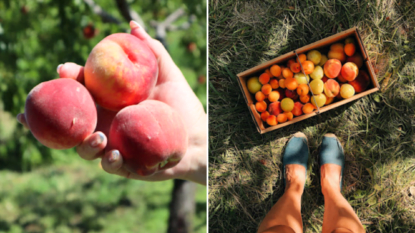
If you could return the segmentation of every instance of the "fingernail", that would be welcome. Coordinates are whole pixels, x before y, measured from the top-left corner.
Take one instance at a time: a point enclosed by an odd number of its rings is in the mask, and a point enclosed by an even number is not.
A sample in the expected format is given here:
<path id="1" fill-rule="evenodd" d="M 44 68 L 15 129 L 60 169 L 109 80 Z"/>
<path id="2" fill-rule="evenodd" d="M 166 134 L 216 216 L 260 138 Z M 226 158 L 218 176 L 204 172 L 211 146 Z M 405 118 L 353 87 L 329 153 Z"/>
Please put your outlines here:
<path id="1" fill-rule="evenodd" d="M 140 28 L 141 26 L 138 22 L 134 21 L 130 21 L 130 28 L 133 29 Z"/>
<path id="2" fill-rule="evenodd" d="M 62 65 L 63 67 L 63 64 L 59 64 L 57 67 L 57 72 L 59 75 L 59 70 L 61 67 Z"/>
<path id="3" fill-rule="evenodd" d="M 111 154 L 111 156 L 109 158 L 109 162 L 112 163 L 118 160 L 120 155 L 118 150 L 114 150 Z"/>
<path id="4" fill-rule="evenodd" d="M 96 147 L 104 141 L 104 139 L 105 135 L 103 133 L 99 132 L 98 135 L 98 136 L 95 140 L 91 142 L 91 146 L 94 147 Z"/>
<path id="5" fill-rule="evenodd" d="M 21 124 L 22 124 L 21 119 L 21 115 L 23 114 L 19 113 L 16 117 L 17 121 Z"/>

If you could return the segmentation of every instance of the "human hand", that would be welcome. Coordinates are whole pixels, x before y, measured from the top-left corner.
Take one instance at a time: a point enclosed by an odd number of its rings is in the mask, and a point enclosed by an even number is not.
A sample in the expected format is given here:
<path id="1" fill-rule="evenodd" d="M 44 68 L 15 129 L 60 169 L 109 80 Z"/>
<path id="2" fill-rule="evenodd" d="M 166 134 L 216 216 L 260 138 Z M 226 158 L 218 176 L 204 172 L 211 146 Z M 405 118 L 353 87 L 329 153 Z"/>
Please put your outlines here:
<path id="1" fill-rule="evenodd" d="M 202 184 L 206 185 L 207 157 L 207 116 L 201 103 L 190 87 L 179 68 L 176 65 L 162 44 L 158 41 L 153 39 L 136 23 L 131 20 L 130 25 L 132 34 L 147 44 L 157 58 L 159 67 L 159 71 L 157 83 L 152 93 L 148 99 L 158 100 L 167 104 L 176 110 L 182 117 L 185 123 L 187 130 L 189 139 L 187 152 L 180 162 L 174 167 L 160 171 L 150 176 L 141 176 L 137 174 L 128 172 L 123 166 L 123 159 L 118 150 L 104 151 L 107 144 L 107 139 L 104 133 L 100 132 L 96 132 L 87 137 L 76 149 L 81 158 L 88 160 L 92 160 L 97 158 L 101 158 L 101 163 L 104 170 L 109 173 L 119 175 L 127 178 L 150 181 L 158 181 L 172 179 L 181 179 L 193 181 Z M 83 83 L 83 67 L 73 63 L 66 63 L 58 66 L 57 71 L 61 78 L 72 78 Z M 27 128 L 27 124 L 23 114 L 18 114 L 17 119 Z M 110 122 L 100 129 L 105 132 L 109 132 Z"/>

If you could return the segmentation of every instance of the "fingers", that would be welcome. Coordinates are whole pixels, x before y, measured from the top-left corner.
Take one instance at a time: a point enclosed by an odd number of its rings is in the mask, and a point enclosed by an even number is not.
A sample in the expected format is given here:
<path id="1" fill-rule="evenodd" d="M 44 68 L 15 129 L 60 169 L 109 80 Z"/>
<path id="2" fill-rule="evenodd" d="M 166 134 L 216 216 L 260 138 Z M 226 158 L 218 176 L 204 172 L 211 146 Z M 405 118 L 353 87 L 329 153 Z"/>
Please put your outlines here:
<path id="1" fill-rule="evenodd" d="M 107 143 L 107 139 L 105 135 L 101 132 L 95 132 L 86 138 L 80 145 L 76 147 L 76 150 L 80 157 L 86 160 L 92 160 L 103 156 L 105 148 Z"/>
<path id="2" fill-rule="evenodd" d="M 71 62 L 66 62 L 66 63 L 58 65 L 57 69 L 57 73 L 58 73 L 60 78 L 70 78 L 76 80 L 81 83 L 84 84 L 84 67 Z"/>
<path id="3" fill-rule="evenodd" d="M 101 161 L 102 168 L 107 172 L 111 174 L 114 174 L 128 178 L 129 178 L 131 174 L 121 166 L 123 166 L 123 159 L 118 150 L 112 150 L 107 152 L 106 152 Z"/>
<path id="4" fill-rule="evenodd" d="M 19 113 L 16 117 L 18 122 L 22 124 L 25 128 L 29 129 L 28 125 L 26 121 L 24 113 Z"/>
<path id="5" fill-rule="evenodd" d="M 152 51 L 155 55 L 158 61 L 159 65 L 159 74 L 157 84 L 158 85 L 168 81 L 183 81 L 187 82 L 184 77 L 180 70 L 176 65 L 167 51 L 164 47 L 158 40 L 154 40 L 138 23 L 134 21 L 130 21 L 131 34 L 135 36 L 147 44 Z"/>

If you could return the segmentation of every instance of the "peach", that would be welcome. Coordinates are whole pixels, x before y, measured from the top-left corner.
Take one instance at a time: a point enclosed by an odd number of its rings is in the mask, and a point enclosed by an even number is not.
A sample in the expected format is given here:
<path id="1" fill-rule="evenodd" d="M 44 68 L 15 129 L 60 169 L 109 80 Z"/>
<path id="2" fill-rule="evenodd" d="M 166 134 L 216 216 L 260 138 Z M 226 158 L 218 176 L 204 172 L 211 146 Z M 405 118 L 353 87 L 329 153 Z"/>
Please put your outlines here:
<path id="1" fill-rule="evenodd" d="M 277 120 L 279 123 L 283 123 L 287 121 L 287 115 L 283 113 L 281 113 L 277 116 Z"/>
<path id="2" fill-rule="evenodd" d="M 270 115 L 274 115 L 276 116 L 284 111 L 282 110 L 281 106 L 281 103 L 279 102 L 274 102 L 270 104 L 268 108 L 268 111 Z"/>
<path id="3" fill-rule="evenodd" d="M 94 98 L 97 103 L 102 107 L 110 110 L 117 111 L 127 106 L 136 104 L 148 98 L 157 81 L 158 73 L 158 65 L 156 57 L 151 50 L 146 44 L 136 37 L 126 33 L 116 33 L 105 38 L 96 45 L 90 53 L 84 68 L 84 77 L 85 85 Z"/>
<path id="4" fill-rule="evenodd" d="M 341 70 L 341 73 L 342 77 L 348 81 L 352 81 L 357 77 L 359 70 L 356 64 L 351 62 L 348 62 L 344 64 Z"/>
<path id="5" fill-rule="evenodd" d="M 346 56 L 344 52 L 336 51 L 331 50 L 330 52 L 329 50 L 328 57 L 330 59 L 337 59 L 341 61 L 341 62 L 345 62 L 346 60 Z"/>
<path id="6" fill-rule="evenodd" d="M 298 95 L 296 91 L 292 91 L 287 89 L 286 91 L 285 89 L 285 96 L 294 100 L 297 100 L 299 96 Z"/>
<path id="7" fill-rule="evenodd" d="M 307 60 L 307 56 L 304 54 L 299 54 L 297 59 L 296 60 L 297 63 L 302 63 Z"/>
<path id="8" fill-rule="evenodd" d="M 325 104 L 326 105 L 327 105 L 333 102 L 333 101 L 335 97 L 327 97 Z"/>
<path id="9" fill-rule="evenodd" d="M 299 116 L 303 114 L 302 108 L 303 106 L 304 105 L 299 102 L 295 102 L 294 105 L 294 107 L 291 112 L 292 112 L 294 116 Z"/>
<path id="10" fill-rule="evenodd" d="M 356 52 L 353 56 L 348 57 L 346 60 L 348 62 L 352 62 L 356 64 L 359 69 L 363 66 L 363 58 L 360 54 Z"/>
<path id="11" fill-rule="evenodd" d="M 30 91 L 27 97 L 25 107 L 25 117 L 29 128 L 33 135 L 39 142 L 48 147 L 54 149 L 68 149 L 76 146 L 82 142 L 88 136 L 93 133 L 97 123 L 97 113 L 94 101 L 91 95 L 85 87 L 79 82 L 69 78 L 62 78 L 40 83 Z"/>
<path id="12" fill-rule="evenodd" d="M 309 74 L 311 74 L 314 70 L 314 63 L 311 61 L 304 61 L 302 64 L 304 71 L 304 73 L 308 75 Z"/>
<path id="13" fill-rule="evenodd" d="M 266 97 L 264 93 L 260 91 L 258 91 L 255 95 L 255 99 L 260 102 L 264 100 Z"/>
<path id="14" fill-rule="evenodd" d="M 343 52 L 344 50 L 344 44 L 340 43 L 334 43 L 336 44 L 332 44 L 330 47 L 331 52 L 332 51 Z"/>
<path id="15" fill-rule="evenodd" d="M 352 85 L 356 93 L 359 93 L 365 91 L 370 83 L 370 79 L 368 75 L 365 71 L 361 70 L 358 75 L 356 79 L 348 83 L 351 85 Z"/>
<path id="16" fill-rule="evenodd" d="M 307 58 L 308 60 L 313 62 L 315 64 L 313 65 L 318 65 L 320 63 L 321 59 L 321 57 L 322 57 L 320 52 L 316 50 L 312 50 L 307 53 Z"/>
<path id="17" fill-rule="evenodd" d="M 128 106 L 117 113 L 111 125 L 107 151 L 117 149 L 123 157 L 124 167 L 129 172 L 138 174 L 142 176 L 147 176 L 166 169 L 173 167 L 178 164 L 187 151 L 188 137 L 184 121 L 178 112 L 165 103 L 154 100 L 146 100 L 137 105 Z"/>
<path id="18" fill-rule="evenodd" d="M 266 111 L 267 107 L 267 103 L 264 101 L 260 101 L 255 104 L 256 109 L 258 112 L 262 112 Z"/>
<path id="19" fill-rule="evenodd" d="M 323 92 L 324 88 L 324 82 L 320 79 L 317 79 L 313 80 L 310 84 L 311 92 L 314 94 L 321 94 Z"/>
<path id="20" fill-rule="evenodd" d="M 285 89 L 286 88 L 285 83 L 285 79 L 280 79 L 279 82 L 279 86 L 280 88 L 284 88 Z"/>
<path id="21" fill-rule="evenodd" d="M 293 63 L 296 63 L 296 60 L 292 59 L 290 59 L 287 63 L 287 67 L 290 68 Z"/>
<path id="22" fill-rule="evenodd" d="M 268 100 L 271 102 L 275 102 L 279 100 L 280 96 L 279 92 L 277 91 L 272 91 L 268 96 Z"/>
<path id="23" fill-rule="evenodd" d="M 309 92 L 309 86 L 306 84 L 300 84 L 297 89 L 297 91 L 298 95 L 303 96 L 303 95 L 307 95 Z"/>
<path id="24" fill-rule="evenodd" d="M 314 70 L 310 75 L 311 78 L 314 79 L 322 79 L 324 76 L 324 72 L 322 67 L 320 66 L 315 66 Z"/>
<path id="25" fill-rule="evenodd" d="M 312 96 L 311 101 L 311 102 L 314 106 L 323 107 L 326 102 L 327 98 L 325 95 L 326 94 L 317 94 L 319 95 L 314 95 L 314 99 Z"/>
<path id="26" fill-rule="evenodd" d="M 323 67 L 326 62 L 328 59 L 326 55 L 322 54 L 321 57 L 321 59 L 318 65 L 322 67 Z"/>
<path id="27" fill-rule="evenodd" d="M 279 88 L 279 81 L 276 79 L 271 79 L 269 83 L 271 85 L 272 89 L 276 89 Z"/>
<path id="28" fill-rule="evenodd" d="M 263 112 L 261 113 L 261 117 L 262 121 L 266 122 L 267 119 L 270 115 L 268 111 Z"/>
<path id="29" fill-rule="evenodd" d="M 281 67 L 277 65 L 273 65 L 270 69 L 271 74 L 275 77 L 277 77 L 281 75 Z"/>
<path id="30" fill-rule="evenodd" d="M 299 73 L 301 70 L 300 64 L 298 63 L 292 63 L 290 66 L 291 71 L 294 73 Z"/>
<path id="31" fill-rule="evenodd" d="M 293 113 L 291 112 L 284 112 L 283 115 L 284 113 L 287 117 L 288 122 L 289 121 L 293 119 Z"/>
<path id="32" fill-rule="evenodd" d="M 289 90 L 294 90 L 298 87 L 298 83 L 297 79 L 293 78 L 288 78 L 290 79 L 286 79 L 285 84 L 286 88 Z"/>
<path id="33" fill-rule="evenodd" d="M 284 68 L 282 72 L 283 77 L 287 79 L 288 78 L 293 78 L 293 72 L 288 68 Z"/>
<path id="34" fill-rule="evenodd" d="M 269 83 L 271 76 L 269 74 L 265 73 L 264 73 L 260 75 L 259 77 L 259 81 L 262 85 L 266 85 L 265 84 Z"/>
<path id="35" fill-rule="evenodd" d="M 270 69 L 266 69 L 265 72 L 266 73 L 271 77 L 274 77 L 271 72 Z"/>
<path id="36" fill-rule="evenodd" d="M 266 121 L 268 125 L 273 126 L 278 124 L 277 117 L 274 115 L 270 115 L 267 119 Z"/>
<path id="37" fill-rule="evenodd" d="M 103 133 L 108 139 L 109 135 L 109 132 L 112 121 L 115 117 L 118 112 L 108 110 L 97 105 L 96 110 L 97 108 L 97 124 L 95 130 L 95 131 L 99 131 Z"/>
<path id="38" fill-rule="evenodd" d="M 302 110 L 304 114 L 307 114 L 313 112 L 315 108 L 313 104 L 309 103 L 307 103 L 303 106 Z"/>
<path id="39" fill-rule="evenodd" d="M 262 86 L 261 91 L 262 91 L 264 95 L 269 95 L 271 93 L 272 89 L 271 85 L 270 84 L 266 84 Z"/>
<path id="40" fill-rule="evenodd" d="M 308 83 L 310 79 L 309 75 L 304 76 L 304 74 L 302 73 L 298 73 L 294 75 L 294 78 L 297 80 L 298 84 L 306 84 Z"/>
<path id="41" fill-rule="evenodd" d="M 333 79 L 329 79 L 324 85 L 324 93 L 325 93 L 327 97 L 335 97 L 340 91 L 340 86 L 338 82 Z"/>
<path id="42" fill-rule="evenodd" d="M 355 93 L 355 91 L 352 85 L 348 84 L 344 84 L 341 86 L 340 93 L 341 97 L 345 99 L 352 97 Z"/>
<path id="43" fill-rule="evenodd" d="M 300 96 L 300 101 L 304 103 L 306 103 L 310 101 L 310 95 L 308 94 L 306 95 L 304 95 Z"/>
<path id="44" fill-rule="evenodd" d="M 284 98 L 281 102 L 281 107 L 284 112 L 291 112 L 293 110 L 294 106 L 294 101 L 290 98 Z"/>
<path id="45" fill-rule="evenodd" d="M 327 61 L 324 66 L 324 74 L 329 78 L 336 78 L 340 72 L 342 67 L 340 60 L 336 59 L 331 59 Z"/>
<path id="46" fill-rule="evenodd" d="M 345 45 L 344 50 L 345 54 L 348 56 L 353 56 L 355 52 L 355 48 L 356 49 L 354 44 L 353 43 L 349 43 Z"/>

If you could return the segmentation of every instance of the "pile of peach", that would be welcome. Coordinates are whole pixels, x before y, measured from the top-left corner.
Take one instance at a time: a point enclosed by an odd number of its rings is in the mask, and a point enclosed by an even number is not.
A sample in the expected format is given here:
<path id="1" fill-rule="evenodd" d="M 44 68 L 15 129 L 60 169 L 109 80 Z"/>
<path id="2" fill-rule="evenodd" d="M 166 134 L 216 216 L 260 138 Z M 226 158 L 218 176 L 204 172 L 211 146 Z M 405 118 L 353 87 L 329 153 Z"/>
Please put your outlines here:
<path id="1" fill-rule="evenodd" d="M 335 99 L 346 99 L 366 90 L 370 83 L 369 75 L 364 70 L 359 70 L 363 65 L 363 59 L 361 55 L 355 52 L 356 48 L 353 38 L 348 38 L 342 43 L 335 43 L 330 46 L 330 50 L 327 55 L 323 54 L 317 50 L 312 50 L 305 54 L 299 54 L 297 59 L 290 59 L 284 66 L 275 64 L 268 68 L 258 77 L 252 77 L 247 81 L 248 90 L 255 95 L 256 102 L 255 105 L 256 109 L 261 115 L 262 120 L 271 126 L 291 120 L 296 116 L 312 113 L 317 107 L 321 107 L 333 103 Z M 302 71 L 301 66 L 303 67 L 305 76 Z M 315 96 L 313 97 L 310 92 Z"/>

